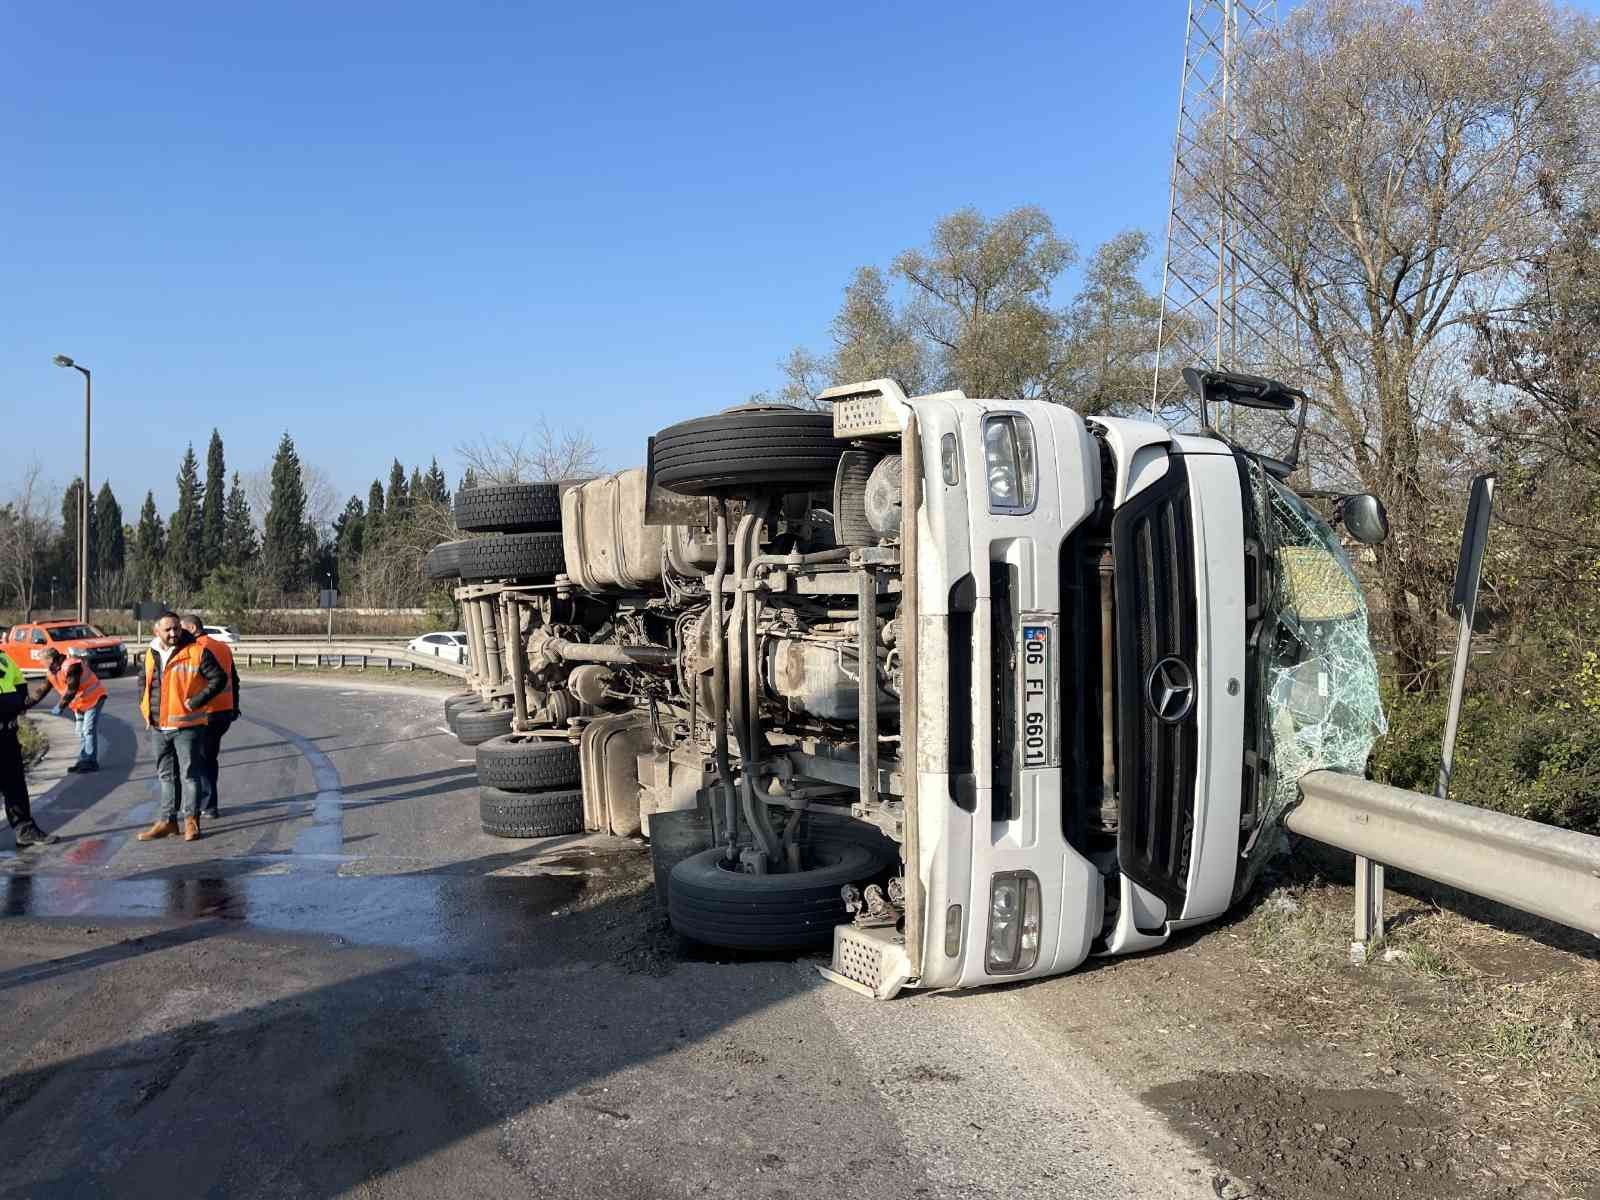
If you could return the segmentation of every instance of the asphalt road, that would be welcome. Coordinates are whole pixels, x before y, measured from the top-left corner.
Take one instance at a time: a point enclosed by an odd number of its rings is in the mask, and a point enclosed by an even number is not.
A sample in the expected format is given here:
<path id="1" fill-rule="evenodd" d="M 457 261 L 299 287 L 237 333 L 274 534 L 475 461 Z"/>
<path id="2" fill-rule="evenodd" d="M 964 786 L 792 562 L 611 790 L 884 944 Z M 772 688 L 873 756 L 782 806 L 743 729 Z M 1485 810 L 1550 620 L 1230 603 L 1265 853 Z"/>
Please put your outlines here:
<path id="1" fill-rule="evenodd" d="M 440 694 L 286 682 L 247 682 L 244 716 L 224 745 L 220 817 L 197 843 L 134 841 L 153 816 L 155 784 L 129 681 L 115 681 L 102 729 L 104 771 L 51 788 L 37 814 L 61 844 L 23 853 L 0 834 L 0 1196 L 686 1197 L 1212 1197 L 1212 1168 L 1075 1051 L 1071 1038 L 1014 988 L 875 1004 L 819 979 L 810 960 L 729 958 L 686 950 L 663 925 L 648 890 L 648 854 L 637 844 L 592 836 L 512 843 L 479 832 L 471 756 L 442 728 Z"/>

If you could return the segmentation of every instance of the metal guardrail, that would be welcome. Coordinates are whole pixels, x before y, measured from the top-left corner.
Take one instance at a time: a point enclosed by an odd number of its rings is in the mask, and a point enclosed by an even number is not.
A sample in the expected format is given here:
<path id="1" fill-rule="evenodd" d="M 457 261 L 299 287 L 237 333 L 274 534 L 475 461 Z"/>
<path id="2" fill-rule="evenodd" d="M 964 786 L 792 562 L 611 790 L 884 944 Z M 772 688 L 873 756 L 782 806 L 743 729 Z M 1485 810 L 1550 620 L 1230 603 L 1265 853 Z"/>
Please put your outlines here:
<path id="1" fill-rule="evenodd" d="M 258 662 L 281 665 L 324 667 L 333 669 L 351 667 L 363 669 L 373 665 L 428 669 L 457 678 L 467 678 L 467 666 L 434 656 L 410 651 L 403 646 L 372 643 L 335 641 L 318 643 L 289 641 L 242 640 L 232 646 L 234 659 L 246 665 Z"/>
<path id="2" fill-rule="evenodd" d="M 326 632 L 314 634 L 286 635 L 248 635 L 240 637 L 236 640 L 235 645 L 243 645 L 292 642 L 299 643 L 327 642 Z M 402 645 L 412 640 L 413 635 L 375 635 L 362 634 L 353 636 L 347 636 L 338 640 L 374 645 L 384 645 L 391 644 Z"/>
<path id="3" fill-rule="evenodd" d="M 1300 778 L 1301 802 L 1287 814 L 1286 825 L 1295 833 L 1553 921 L 1600 936 L 1600 838 L 1328 771 L 1317 771 Z"/>

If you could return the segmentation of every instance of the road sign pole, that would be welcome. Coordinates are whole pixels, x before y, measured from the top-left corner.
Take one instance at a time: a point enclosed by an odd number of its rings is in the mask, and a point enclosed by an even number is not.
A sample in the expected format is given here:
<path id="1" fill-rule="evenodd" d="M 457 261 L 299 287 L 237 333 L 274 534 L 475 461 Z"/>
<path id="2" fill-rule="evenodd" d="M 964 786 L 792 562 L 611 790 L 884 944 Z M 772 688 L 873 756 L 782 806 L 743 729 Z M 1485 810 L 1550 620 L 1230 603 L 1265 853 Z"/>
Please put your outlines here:
<path id="1" fill-rule="evenodd" d="M 1451 602 L 1459 613 L 1458 639 L 1435 795 L 1442 799 L 1447 799 L 1453 765 L 1453 752 L 1457 734 L 1466 673 L 1470 662 L 1472 632 L 1483 556 L 1486 546 L 1494 491 L 1495 475 L 1485 474 L 1474 477 Z"/>

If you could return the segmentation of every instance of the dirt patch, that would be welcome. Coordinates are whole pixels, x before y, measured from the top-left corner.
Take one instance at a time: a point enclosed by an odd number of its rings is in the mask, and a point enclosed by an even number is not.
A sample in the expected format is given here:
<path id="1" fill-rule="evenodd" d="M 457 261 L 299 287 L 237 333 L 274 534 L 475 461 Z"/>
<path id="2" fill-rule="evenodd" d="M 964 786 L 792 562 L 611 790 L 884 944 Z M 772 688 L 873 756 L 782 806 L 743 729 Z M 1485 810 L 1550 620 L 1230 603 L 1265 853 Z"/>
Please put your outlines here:
<path id="1" fill-rule="evenodd" d="M 1193 1139 L 1230 1177 L 1219 1184 L 1218 1193 L 1274 1200 L 1335 1200 L 1355 1196 L 1376 1200 L 1456 1198 L 1465 1191 L 1451 1117 L 1443 1112 L 1449 1101 L 1425 1094 L 1414 1101 L 1391 1091 L 1360 1088 L 1313 1088 L 1258 1073 L 1203 1073 L 1199 1078 L 1155 1087 L 1143 1097 Z"/>
<path id="2" fill-rule="evenodd" d="M 1144 1096 L 1218 1161 L 1217 1195 L 1278 1199 L 1402 1195 L 1600 1200 L 1600 958 L 1595 941 L 1392 874 L 1387 909 L 1388 940 L 1364 967 L 1348 961 L 1354 901 L 1350 866 L 1304 848 L 1276 866 L 1255 902 L 1227 921 L 1179 935 L 1163 950 L 1130 958 L 1093 960 L 1078 972 L 1015 993 L 1046 1027 L 1063 1032 L 1128 1089 Z"/>

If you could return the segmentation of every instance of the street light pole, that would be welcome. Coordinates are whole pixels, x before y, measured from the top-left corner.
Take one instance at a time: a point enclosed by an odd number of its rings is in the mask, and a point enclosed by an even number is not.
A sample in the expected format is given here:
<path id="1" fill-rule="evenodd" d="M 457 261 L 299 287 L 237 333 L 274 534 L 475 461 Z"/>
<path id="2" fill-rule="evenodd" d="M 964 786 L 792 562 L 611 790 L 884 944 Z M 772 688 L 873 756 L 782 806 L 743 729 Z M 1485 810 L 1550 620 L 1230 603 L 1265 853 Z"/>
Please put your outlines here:
<path id="1" fill-rule="evenodd" d="M 90 499 L 90 469 L 92 382 L 90 370 L 64 355 L 56 355 L 53 360 L 56 366 L 75 369 L 83 375 L 85 390 L 84 463 L 79 508 L 77 592 L 78 600 L 78 618 L 80 623 L 87 623 L 89 618 L 89 594 L 88 550 Z"/>

